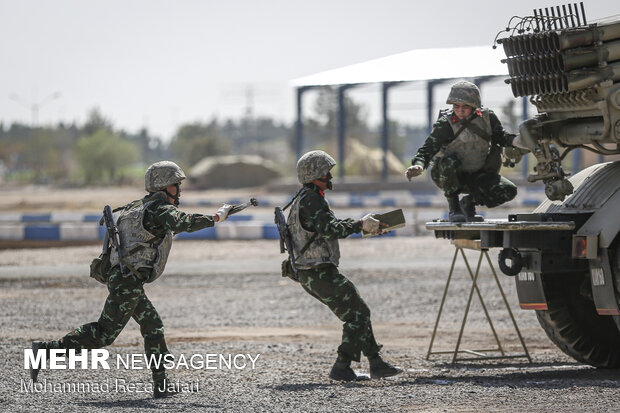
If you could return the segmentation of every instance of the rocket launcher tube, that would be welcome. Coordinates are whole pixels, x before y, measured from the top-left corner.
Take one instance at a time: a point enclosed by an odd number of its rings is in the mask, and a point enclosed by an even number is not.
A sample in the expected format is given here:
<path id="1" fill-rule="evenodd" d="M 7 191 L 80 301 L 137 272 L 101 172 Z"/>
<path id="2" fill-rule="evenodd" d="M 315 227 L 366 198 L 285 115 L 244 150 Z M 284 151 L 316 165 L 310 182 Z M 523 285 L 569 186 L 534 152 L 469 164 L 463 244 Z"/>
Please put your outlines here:
<path id="1" fill-rule="evenodd" d="M 525 54 L 533 54 L 557 52 L 580 47 L 595 45 L 600 42 L 609 42 L 615 40 L 620 39 L 620 22 L 616 21 L 612 23 L 574 29 L 567 29 L 560 31 L 554 30 L 540 33 L 515 36 L 497 40 L 503 46 L 506 56 L 510 57 Z"/>

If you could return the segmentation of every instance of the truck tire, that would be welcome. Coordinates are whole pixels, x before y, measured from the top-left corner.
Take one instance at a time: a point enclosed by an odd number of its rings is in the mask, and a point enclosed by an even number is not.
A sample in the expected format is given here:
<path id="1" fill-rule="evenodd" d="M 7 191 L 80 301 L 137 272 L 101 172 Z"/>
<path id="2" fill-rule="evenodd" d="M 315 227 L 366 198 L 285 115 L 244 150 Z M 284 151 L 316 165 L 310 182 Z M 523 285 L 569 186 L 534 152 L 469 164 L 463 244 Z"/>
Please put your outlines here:
<path id="1" fill-rule="evenodd" d="M 548 273 L 542 274 L 543 285 L 548 305 L 548 310 L 537 310 L 537 319 L 551 341 L 562 351 L 576 360 L 600 368 L 620 368 L 620 332 L 611 316 L 598 316 L 593 302 L 589 296 L 590 282 L 587 272 L 567 273 L 558 274 Z"/>

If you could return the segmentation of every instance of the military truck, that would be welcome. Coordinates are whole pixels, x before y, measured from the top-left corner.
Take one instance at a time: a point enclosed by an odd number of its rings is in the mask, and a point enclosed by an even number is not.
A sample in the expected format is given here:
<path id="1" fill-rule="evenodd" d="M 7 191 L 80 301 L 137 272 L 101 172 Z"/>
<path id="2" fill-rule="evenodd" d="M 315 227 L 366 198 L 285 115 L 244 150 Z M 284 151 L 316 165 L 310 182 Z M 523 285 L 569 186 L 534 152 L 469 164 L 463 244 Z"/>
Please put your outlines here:
<path id="1" fill-rule="evenodd" d="M 427 228 L 435 231 L 436 236 L 448 238 L 479 238 L 483 248 L 500 247 L 499 266 L 505 274 L 515 276 L 520 308 L 535 310 L 539 322 L 551 340 L 564 352 L 578 361 L 602 368 L 620 368 L 620 161 L 602 163 L 587 168 L 570 177 L 562 167 L 562 162 L 570 151 L 578 148 L 606 156 L 620 154 L 620 16 L 587 23 L 583 4 L 534 10 L 534 15 L 523 18 L 510 29 L 512 33 L 497 41 L 505 51 L 509 74 L 508 82 L 515 97 L 528 96 L 539 113 L 519 126 L 519 134 L 536 159 L 535 172 L 527 177 L 530 182 L 543 181 L 547 198 L 532 213 L 509 215 L 508 220 L 461 224 L 440 222 L 427 223 Z"/>

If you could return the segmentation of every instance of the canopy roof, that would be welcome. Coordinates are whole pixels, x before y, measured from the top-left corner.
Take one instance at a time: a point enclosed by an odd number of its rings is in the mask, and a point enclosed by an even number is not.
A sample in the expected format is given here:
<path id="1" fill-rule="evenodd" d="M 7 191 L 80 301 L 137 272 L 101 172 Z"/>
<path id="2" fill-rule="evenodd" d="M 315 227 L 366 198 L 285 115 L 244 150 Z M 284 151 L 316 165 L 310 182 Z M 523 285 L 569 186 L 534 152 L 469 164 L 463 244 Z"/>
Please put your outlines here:
<path id="1" fill-rule="evenodd" d="M 505 57 L 502 48 L 494 49 L 489 45 L 469 47 L 453 48 L 418 49 L 322 72 L 292 80 L 291 83 L 294 87 L 357 84 L 408 81 L 418 81 L 457 78 L 472 78 L 488 76 L 501 76 L 508 75 L 508 67 L 500 61 Z"/>

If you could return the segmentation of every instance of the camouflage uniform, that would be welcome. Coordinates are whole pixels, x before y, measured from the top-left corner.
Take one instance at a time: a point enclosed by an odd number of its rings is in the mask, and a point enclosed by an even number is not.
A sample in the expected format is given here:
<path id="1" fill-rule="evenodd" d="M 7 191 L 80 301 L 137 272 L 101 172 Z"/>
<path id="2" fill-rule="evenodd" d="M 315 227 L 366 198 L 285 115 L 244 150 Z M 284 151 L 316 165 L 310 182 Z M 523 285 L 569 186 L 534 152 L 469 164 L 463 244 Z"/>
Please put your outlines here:
<path id="1" fill-rule="evenodd" d="M 59 340 L 43 343 L 46 349 L 89 349 L 105 347 L 113 343 L 131 317 L 140 325 L 140 330 L 144 340 L 145 353 L 150 357 L 169 353 L 165 340 L 163 322 L 145 293 L 143 285 L 150 277 L 152 271 L 148 268 L 137 268 L 140 277 L 126 269 L 127 274 L 122 274 L 118 264 L 110 269 L 107 284 L 109 293 L 98 321 L 82 325 Z M 190 232 L 213 226 L 215 221 L 211 215 L 193 214 L 186 214 L 167 202 L 161 200 L 149 204 L 145 212 L 143 224 L 144 228 L 158 238 L 163 238 L 167 232 Z M 157 384 L 165 378 L 164 368 L 153 369 L 153 379 Z M 143 201 L 149 200 L 148 195 Z"/>
<path id="2" fill-rule="evenodd" d="M 487 115 L 490 128 L 490 148 L 498 158 L 493 165 L 488 164 L 477 170 L 469 171 L 463 170 L 463 160 L 454 154 L 447 155 L 440 152 L 455 140 L 454 125 L 460 126 L 463 121 L 459 120 L 453 109 L 443 112 L 433 126 L 432 132 L 412 160 L 412 165 L 418 165 L 426 169 L 432 165 L 431 177 L 437 186 L 443 190 L 447 198 L 462 193 L 468 193 L 472 195 L 476 205 L 484 205 L 488 207 L 494 207 L 502 204 L 514 198 L 517 192 L 516 186 L 509 180 L 499 175 L 500 162 L 499 153 L 502 147 L 511 146 L 515 135 L 506 132 L 495 114 L 489 109 L 478 109 L 473 111 L 469 121 L 473 122 L 477 119 Z"/>
<path id="3" fill-rule="evenodd" d="M 324 263 L 313 266 L 303 266 L 298 271 L 298 279 L 303 288 L 311 295 L 329 307 L 332 312 L 344 323 L 342 341 L 338 349 L 338 362 L 360 361 L 361 352 L 368 357 L 374 357 L 379 353 L 380 347 L 375 340 L 370 319 L 370 310 L 360 295 L 354 284 L 338 271 L 337 266 L 332 263 Z M 305 189 L 299 197 L 299 219 L 302 227 L 307 231 L 315 232 L 319 234 L 315 244 L 323 239 L 329 241 L 347 237 L 352 234 L 361 232 L 362 224 L 359 220 L 347 219 L 341 220 L 336 218 L 324 197 L 324 193 L 314 184 L 305 184 Z"/>

